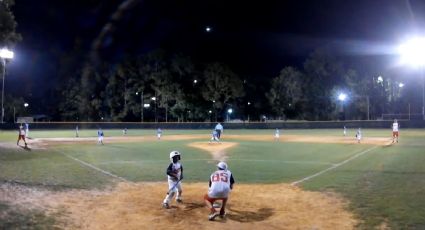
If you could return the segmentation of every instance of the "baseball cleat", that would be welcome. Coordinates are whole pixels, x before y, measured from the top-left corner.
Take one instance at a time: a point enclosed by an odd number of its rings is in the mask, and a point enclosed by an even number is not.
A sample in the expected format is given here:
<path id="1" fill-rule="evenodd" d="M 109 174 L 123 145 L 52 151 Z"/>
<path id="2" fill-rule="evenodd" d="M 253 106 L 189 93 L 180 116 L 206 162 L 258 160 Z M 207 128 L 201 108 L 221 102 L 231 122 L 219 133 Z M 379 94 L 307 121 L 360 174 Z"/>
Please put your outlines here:
<path id="1" fill-rule="evenodd" d="M 225 218 L 226 214 L 226 212 L 222 211 L 224 212 L 220 211 L 220 218 Z"/>
<path id="2" fill-rule="evenodd" d="M 163 208 L 168 209 L 170 208 L 168 203 L 163 203 L 162 206 Z"/>
<path id="3" fill-rule="evenodd" d="M 179 198 L 177 199 L 176 200 L 177 203 L 182 203 L 184 201 L 180 198 Z"/>
<path id="4" fill-rule="evenodd" d="M 220 214 L 217 212 L 213 212 L 215 213 L 211 213 L 208 217 L 209 221 L 214 221 L 214 219 Z"/>

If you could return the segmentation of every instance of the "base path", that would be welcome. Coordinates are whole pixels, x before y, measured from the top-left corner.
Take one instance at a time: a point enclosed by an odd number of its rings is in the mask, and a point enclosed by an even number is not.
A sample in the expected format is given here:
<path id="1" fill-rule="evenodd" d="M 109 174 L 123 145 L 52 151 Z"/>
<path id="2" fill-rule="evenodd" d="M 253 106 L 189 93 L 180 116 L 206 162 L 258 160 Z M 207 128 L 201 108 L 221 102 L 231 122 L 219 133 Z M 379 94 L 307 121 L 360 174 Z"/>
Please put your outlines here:
<path id="1" fill-rule="evenodd" d="M 65 192 L 56 192 L 45 190 L 41 188 L 30 188 L 20 185 L 0 184 L 0 200 L 10 203 L 22 208 L 32 208 L 41 209 L 54 216 L 63 220 L 58 223 L 59 227 L 67 229 L 175 229 L 299 229 L 354 229 L 357 221 L 351 213 L 347 211 L 348 203 L 333 193 L 324 193 L 304 191 L 299 188 L 285 184 L 236 184 L 231 194 L 227 208 L 227 217 L 223 219 L 218 218 L 213 222 L 208 221 L 209 210 L 205 206 L 202 198 L 208 187 L 208 183 L 183 183 L 183 204 L 177 204 L 173 201 L 170 209 L 164 209 L 160 206 L 168 187 L 166 183 L 159 182 L 131 184 L 124 182 L 117 184 L 114 188 L 103 191 L 93 191 L 73 190 Z"/>

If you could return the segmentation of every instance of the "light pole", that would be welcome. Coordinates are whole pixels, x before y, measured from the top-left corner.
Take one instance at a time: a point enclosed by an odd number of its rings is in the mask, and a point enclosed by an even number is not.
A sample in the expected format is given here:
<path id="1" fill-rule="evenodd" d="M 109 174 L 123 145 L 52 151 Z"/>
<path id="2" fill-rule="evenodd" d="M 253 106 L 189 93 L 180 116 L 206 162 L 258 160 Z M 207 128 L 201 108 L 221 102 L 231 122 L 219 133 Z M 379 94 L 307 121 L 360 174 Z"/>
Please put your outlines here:
<path id="1" fill-rule="evenodd" d="M 414 37 L 409 40 L 403 44 L 399 46 L 398 51 L 401 57 L 401 63 L 420 68 L 420 72 L 422 79 L 422 117 L 425 121 L 425 79 L 424 75 L 425 59 L 425 36 L 417 36 L 419 37 Z"/>
<path id="2" fill-rule="evenodd" d="M 152 97 L 151 100 L 154 101 L 154 108 L 155 118 L 155 122 L 157 122 L 157 110 L 156 106 L 157 108 L 156 102 L 157 98 L 156 97 Z M 155 94 L 156 96 L 156 93 Z"/>
<path id="3" fill-rule="evenodd" d="M 14 55 L 14 53 L 5 48 L 4 48 L 0 50 L 0 57 L 2 61 L 3 68 L 2 79 L 2 90 L 1 109 L 1 123 L 4 123 L 4 95 L 5 85 L 6 67 L 6 59 L 13 59 Z"/>

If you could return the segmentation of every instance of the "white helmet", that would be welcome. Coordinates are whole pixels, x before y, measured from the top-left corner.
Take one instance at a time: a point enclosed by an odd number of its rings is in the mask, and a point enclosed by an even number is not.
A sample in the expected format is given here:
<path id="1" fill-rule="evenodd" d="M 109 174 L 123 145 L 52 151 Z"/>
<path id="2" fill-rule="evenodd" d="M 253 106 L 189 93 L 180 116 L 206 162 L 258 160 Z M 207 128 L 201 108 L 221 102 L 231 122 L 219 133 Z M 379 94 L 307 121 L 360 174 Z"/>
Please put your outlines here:
<path id="1" fill-rule="evenodd" d="M 224 162 L 219 162 L 217 165 L 218 168 L 222 170 L 227 170 L 227 166 L 228 167 L 226 163 Z"/>
<path id="2" fill-rule="evenodd" d="M 173 157 L 178 156 L 179 156 L 179 161 L 180 159 L 180 153 L 177 151 L 174 151 L 170 152 L 170 159 L 172 163 L 173 161 Z"/>

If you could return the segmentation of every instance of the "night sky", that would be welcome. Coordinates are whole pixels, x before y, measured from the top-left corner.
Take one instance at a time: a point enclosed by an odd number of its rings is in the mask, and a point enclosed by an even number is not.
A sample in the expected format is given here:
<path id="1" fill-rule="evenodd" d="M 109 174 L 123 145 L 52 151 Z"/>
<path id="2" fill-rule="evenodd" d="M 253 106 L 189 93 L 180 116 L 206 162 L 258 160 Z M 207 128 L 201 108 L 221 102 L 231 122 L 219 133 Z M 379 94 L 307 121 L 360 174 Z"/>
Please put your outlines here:
<path id="1" fill-rule="evenodd" d="M 218 0 L 170 1 L 159 0 L 145 1 L 137 1 L 113 20 L 113 15 L 120 4 L 127 1 L 75 0 L 71 1 L 17 0 L 13 9 L 18 25 L 17 30 L 24 38 L 15 48 L 15 59 L 10 63 L 6 80 L 7 91 L 20 91 L 27 99 L 44 97 L 54 85 L 57 72 L 57 62 L 62 53 L 71 51 L 77 41 L 81 41 L 83 48 L 91 51 L 105 24 L 113 22 L 114 28 L 101 36 L 101 42 L 95 49 L 103 60 L 117 61 L 129 54 L 142 54 L 161 47 L 170 52 L 178 52 L 190 56 L 197 62 L 219 61 L 227 64 L 240 75 L 275 77 L 285 65 L 293 65 L 300 68 L 310 52 L 318 47 L 327 45 L 333 47 L 343 56 L 368 57 L 384 57 L 389 54 L 378 47 L 388 47 L 401 41 L 407 35 L 417 31 L 424 24 L 425 1 L 413 0 L 367 0 L 345 1 L 338 0 L 312 1 L 222 1 Z M 211 26 L 212 32 L 205 32 L 205 26 Z"/>

